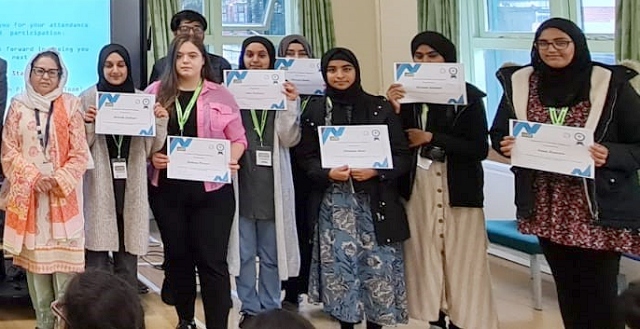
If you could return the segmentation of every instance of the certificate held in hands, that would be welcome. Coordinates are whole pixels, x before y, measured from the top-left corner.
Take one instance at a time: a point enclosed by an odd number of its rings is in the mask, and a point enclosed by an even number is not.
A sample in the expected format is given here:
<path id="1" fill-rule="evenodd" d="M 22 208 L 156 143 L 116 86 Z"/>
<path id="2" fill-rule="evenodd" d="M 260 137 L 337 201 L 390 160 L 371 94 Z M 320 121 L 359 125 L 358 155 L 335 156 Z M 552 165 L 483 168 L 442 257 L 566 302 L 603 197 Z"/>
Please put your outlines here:
<path id="1" fill-rule="evenodd" d="M 167 178 L 174 179 L 208 182 L 223 183 L 227 184 L 231 183 L 231 172 L 229 168 L 230 156 L 230 141 L 226 140 L 217 139 L 182 137 L 178 136 L 168 136 L 167 153 L 169 157 L 169 162 L 167 166 Z"/>
<path id="2" fill-rule="evenodd" d="M 593 131 L 582 128 L 529 122 L 510 119 L 510 135 L 516 138 L 511 154 L 511 165 L 520 167 L 593 179 L 595 174 L 595 165 L 588 148 L 594 144 Z"/>
<path id="3" fill-rule="evenodd" d="M 155 136 L 155 117 L 154 113 L 155 95 L 135 93 L 111 93 L 97 92 L 96 101 L 98 113 L 95 123 L 95 130 L 96 134 L 105 134 L 135 136 Z"/>
<path id="4" fill-rule="evenodd" d="M 440 104 L 463 105 L 467 104 L 466 83 L 464 75 L 464 69 L 461 63 L 394 63 L 394 71 L 395 83 L 401 84 L 406 92 L 405 96 L 398 101 L 401 103 L 425 103 Z"/>
<path id="5" fill-rule="evenodd" d="M 386 125 L 356 125 L 352 126 L 322 126 L 318 128 L 321 156 L 322 168 L 336 168 L 346 165 L 351 168 L 366 169 L 393 169 L 393 163 L 388 128 Z"/>
<path id="6" fill-rule="evenodd" d="M 286 110 L 286 97 L 283 92 L 282 84 L 286 81 L 284 71 L 276 70 L 224 70 L 224 82 L 226 87 L 233 95 L 236 101 L 241 109 L 264 110 Z"/>
<path id="7" fill-rule="evenodd" d="M 321 71 L 321 63 L 320 59 L 308 59 L 286 58 L 277 58 L 275 64 L 275 70 L 285 70 L 286 80 L 296 85 L 296 87 L 301 95 L 323 95 L 326 87 Z"/>

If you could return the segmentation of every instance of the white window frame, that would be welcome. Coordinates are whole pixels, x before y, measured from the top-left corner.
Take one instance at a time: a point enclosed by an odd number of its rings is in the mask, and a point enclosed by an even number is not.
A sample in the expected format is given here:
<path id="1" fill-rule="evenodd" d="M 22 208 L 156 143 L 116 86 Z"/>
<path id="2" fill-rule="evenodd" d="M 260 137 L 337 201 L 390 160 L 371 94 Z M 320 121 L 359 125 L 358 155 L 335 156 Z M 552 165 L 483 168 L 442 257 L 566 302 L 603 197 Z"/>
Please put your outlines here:
<path id="1" fill-rule="evenodd" d="M 247 36 L 227 36 L 223 35 L 223 31 L 236 30 L 245 30 L 248 26 L 244 26 L 222 25 L 222 0 L 204 0 L 204 15 L 207 19 L 208 24 L 208 28 L 206 32 L 204 42 L 210 49 L 213 53 L 223 56 L 223 45 L 235 44 L 240 45 Z M 286 27 L 285 26 L 286 35 L 300 32 L 298 13 L 298 0 L 284 0 L 285 8 L 287 8 Z M 284 35 L 264 35 L 276 45 L 280 42 Z M 270 24 L 271 12 L 270 12 L 262 24 L 254 25 L 250 25 L 259 27 Z M 272 11 L 274 0 L 270 0 L 272 1 L 268 8 Z"/>
<path id="2" fill-rule="evenodd" d="M 460 15 L 461 29 L 460 45 L 461 59 L 465 66 L 467 76 L 481 89 L 486 90 L 486 76 L 496 72 L 487 72 L 483 64 L 484 50 L 519 50 L 530 51 L 535 33 L 507 33 L 487 31 L 487 0 L 469 0 L 461 9 Z M 571 20 L 580 26 L 581 19 L 581 0 L 549 0 L 551 17 L 563 17 Z M 586 34 L 589 48 L 592 53 L 614 53 L 614 34 L 596 34 L 590 33 Z"/>

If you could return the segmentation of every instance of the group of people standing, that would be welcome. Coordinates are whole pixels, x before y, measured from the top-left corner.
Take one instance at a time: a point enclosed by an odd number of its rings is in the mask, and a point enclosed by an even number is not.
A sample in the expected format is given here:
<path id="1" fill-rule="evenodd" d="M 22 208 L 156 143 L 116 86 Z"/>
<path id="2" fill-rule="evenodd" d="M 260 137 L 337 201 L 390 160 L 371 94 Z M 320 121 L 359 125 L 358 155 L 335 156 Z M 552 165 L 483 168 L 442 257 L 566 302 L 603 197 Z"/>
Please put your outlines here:
<path id="1" fill-rule="evenodd" d="M 155 64 L 152 83 L 144 92 L 155 95 L 156 137 L 132 137 L 95 134 L 96 92 L 138 93 L 131 77 L 132 68 L 127 49 L 114 44 L 103 47 L 98 59 L 99 82 L 77 97 L 63 92 L 68 73 L 59 53 L 52 49 L 37 54 L 25 69 L 26 91 L 12 99 L 2 138 L 2 163 L 7 179 L 1 195 L 6 214 L 4 249 L 13 255 L 15 264 L 26 269 L 39 329 L 53 329 L 51 303 L 62 295 L 69 276 L 88 268 L 111 270 L 109 253 L 113 254 L 113 271 L 135 287 L 138 257 L 147 253 L 149 228 L 148 201 L 164 242 L 166 291 L 179 316 L 178 328 L 195 328 L 196 274 L 199 280 L 207 328 L 228 328 L 228 315 L 232 306 L 230 277 L 234 275 L 244 321 L 264 312 L 281 307 L 281 287 L 286 291 L 284 302 L 296 308 L 301 294 L 307 294 L 346 329 L 364 321 L 369 329 L 408 323 L 409 317 L 428 322 L 432 328 L 498 329 L 498 317 L 491 287 L 483 209 L 483 160 L 487 157 L 490 134 L 493 148 L 507 157 L 516 142 L 509 135 L 509 118 L 595 129 L 597 143 L 591 150 L 597 168 L 595 181 L 514 167 L 519 226 L 523 232 L 538 235 L 555 279 L 565 328 L 624 328 L 615 317 L 616 277 L 621 252 L 640 253 L 638 194 L 640 98 L 628 83 L 636 71 L 592 62 L 583 32 L 570 21 L 554 18 L 542 24 L 535 36 L 529 66 L 502 68 L 497 74 L 506 91 L 489 132 L 483 100 L 485 93 L 467 83 L 467 105 L 399 104 L 405 92 L 401 84 L 390 85 L 386 97 L 370 95 L 362 89 L 360 65 L 354 53 L 344 48 L 331 49 L 321 57 L 321 71 L 327 87 L 323 96 L 300 95 L 295 85 L 287 81 L 282 90 L 288 102 L 287 111 L 261 111 L 239 108 L 234 98 L 221 83 L 228 61 L 206 52 L 203 42 L 206 20 L 197 12 L 183 11 L 175 15 L 170 26 L 175 34 L 168 56 Z M 388 126 L 394 167 L 390 170 L 342 167 L 325 169 L 321 164 L 317 127 L 328 125 L 375 125 Z M 170 135 L 230 140 L 233 184 L 185 181 L 167 178 L 166 138 Z M 277 49 L 268 39 L 256 35 L 243 41 L 238 67 L 242 69 L 274 69 L 275 56 L 313 58 L 312 46 L 300 35 L 285 37 Z M 455 44 L 437 32 L 416 34 L 410 45 L 413 62 L 457 62 Z M 113 161 L 126 161 L 127 179 L 113 178 Z M 554 122 L 549 111 L 567 107 L 563 122 Z M 271 155 L 268 165 L 256 159 L 258 153 Z"/>

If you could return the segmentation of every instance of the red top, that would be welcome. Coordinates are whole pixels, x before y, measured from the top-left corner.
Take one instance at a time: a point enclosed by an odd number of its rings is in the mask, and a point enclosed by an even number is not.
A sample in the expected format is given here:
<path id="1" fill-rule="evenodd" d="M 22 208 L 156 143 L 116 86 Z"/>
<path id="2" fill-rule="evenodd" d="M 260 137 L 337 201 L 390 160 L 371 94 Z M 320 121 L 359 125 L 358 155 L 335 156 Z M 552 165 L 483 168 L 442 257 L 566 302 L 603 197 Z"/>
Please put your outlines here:
<path id="1" fill-rule="evenodd" d="M 600 250 L 611 250 L 625 253 L 640 254 L 640 235 L 632 233 L 628 230 L 606 228 L 593 225 L 593 217 L 589 209 L 589 203 L 586 193 L 586 187 L 582 178 L 547 172 L 536 171 L 533 186 L 536 201 L 534 213 L 529 220 L 519 220 L 519 229 L 522 233 L 535 235 L 549 239 L 553 242 L 565 245 Z M 540 102 L 537 84 L 538 78 L 537 74 L 532 74 L 529 84 L 529 97 L 527 113 L 527 120 L 534 122 L 551 123 L 549 112 Z M 584 127 L 589 114 L 591 105 L 589 101 L 584 101 L 571 107 L 564 122 L 564 126 Z"/>

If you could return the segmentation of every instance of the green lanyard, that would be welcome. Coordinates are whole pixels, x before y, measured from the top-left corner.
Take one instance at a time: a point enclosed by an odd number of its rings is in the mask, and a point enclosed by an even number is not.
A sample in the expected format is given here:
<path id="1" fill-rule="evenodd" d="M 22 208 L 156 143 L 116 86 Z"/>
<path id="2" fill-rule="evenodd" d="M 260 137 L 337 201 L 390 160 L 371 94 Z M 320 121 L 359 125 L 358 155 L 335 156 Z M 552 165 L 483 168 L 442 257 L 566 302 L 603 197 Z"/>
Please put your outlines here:
<path id="1" fill-rule="evenodd" d="M 429 109 L 427 105 L 426 104 L 422 104 L 421 109 L 421 121 L 422 129 L 425 130 L 427 126 L 427 121 Z"/>
<path id="2" fill-rule="evenodd" d="M 304 113 L 305 110 L 307 105 L 308 105 L 308 103 L 310 99 L 310 97 L 306 98 L 301 104 L 301 113 Z"/>
<path id="3" fill-rule="evenodd" d="M 112 135 L 112 137 L 117 147 L 117 159 L 121 159 L 121 152 L 123 141 L 123 136 L 118 136 Z"/>
<path id="4" fill-rule="evenodd" d="M 261 121 L 259 124 L 257 116 L 256 111 L 257 110 L 251 110 L 251 115 L 254 128 L 254 130 L 258 136 L 260 140 L 261 146 L 265 146 L 263 145 L 264 137 L 264 132 L 266 128 L 268 113 L 267 109 L 262 111 Z"/>
<path id="5" fill-rule="evenodd" d="M 554 107 L 549 107 L 549 113 L 552 124 L 561 126 L 564 125 L 569 108 L 570 107 L 564 107 L 560 108 L 560 112 L 558 114 L 558 109 Z"/>
<path id="6" fill-rule="evenodd" d="M 195 90 L 193 95 L 190 100 L 184 112 L 178 98 L 176 98 L 175 103 L 177 114 L 177 118 L 180 131 L 180 134 L 183 135 L 184 127 L 197 100 L 202 90 L 202 80 L 200 82 Z"/>

